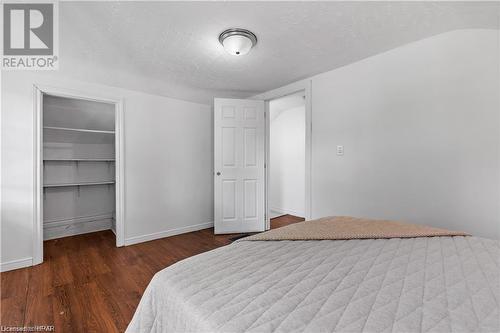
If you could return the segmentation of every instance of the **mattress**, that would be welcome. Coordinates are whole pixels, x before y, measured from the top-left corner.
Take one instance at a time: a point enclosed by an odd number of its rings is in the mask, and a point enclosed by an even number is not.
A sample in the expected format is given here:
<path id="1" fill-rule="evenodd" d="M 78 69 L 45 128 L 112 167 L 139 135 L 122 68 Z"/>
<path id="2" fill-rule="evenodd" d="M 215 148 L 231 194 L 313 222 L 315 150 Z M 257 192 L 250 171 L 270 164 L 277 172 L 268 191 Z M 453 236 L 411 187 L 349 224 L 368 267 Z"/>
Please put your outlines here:
<path id="1" fill-rule="evenodd" d="M 500 242 L 483 238 L 463 236 L 409 238 L 289 241 L 242 241 L 183 260 L 157 273 L 148 286 L 126 332 L 499 332 L 500 270 Z"/>

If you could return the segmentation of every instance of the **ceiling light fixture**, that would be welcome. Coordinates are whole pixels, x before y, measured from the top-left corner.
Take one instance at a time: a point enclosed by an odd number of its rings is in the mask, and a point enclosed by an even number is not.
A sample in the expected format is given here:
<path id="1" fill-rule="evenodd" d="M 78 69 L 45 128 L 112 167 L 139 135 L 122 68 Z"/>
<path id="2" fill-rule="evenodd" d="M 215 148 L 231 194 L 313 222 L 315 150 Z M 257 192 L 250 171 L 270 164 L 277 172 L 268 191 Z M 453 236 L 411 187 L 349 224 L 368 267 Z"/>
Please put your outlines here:
<path id="1" fill-rule="evenodd" d="M 224 48 L 229 54 L 238 56 L 247 54 L 253 46 L 255 46 L 257 42 L 257 38 L 255 34 L 248 30 L 244 29 L 235 28 L 231 28 L 226 30 L 219 35 L 219 41 L 223 46 Z"/>

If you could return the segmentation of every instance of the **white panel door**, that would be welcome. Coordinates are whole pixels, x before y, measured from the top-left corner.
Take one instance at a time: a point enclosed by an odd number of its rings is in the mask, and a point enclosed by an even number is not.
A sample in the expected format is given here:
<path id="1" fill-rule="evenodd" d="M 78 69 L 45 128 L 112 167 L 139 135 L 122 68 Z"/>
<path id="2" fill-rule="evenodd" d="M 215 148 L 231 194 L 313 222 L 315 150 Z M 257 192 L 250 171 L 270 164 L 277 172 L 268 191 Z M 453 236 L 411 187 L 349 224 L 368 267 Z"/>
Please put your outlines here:
<path id="1" fill-rule="evenodd" d="M 215 217 L 214 226 L 216 234 L 264 231 L 265 227 L 264 207 L 265 201 L 265 183 L 264 160 L 265 156 L 264 121 L 264 101 L 252 100 L 214 98 L 214 105 L 214 187 Z"/>

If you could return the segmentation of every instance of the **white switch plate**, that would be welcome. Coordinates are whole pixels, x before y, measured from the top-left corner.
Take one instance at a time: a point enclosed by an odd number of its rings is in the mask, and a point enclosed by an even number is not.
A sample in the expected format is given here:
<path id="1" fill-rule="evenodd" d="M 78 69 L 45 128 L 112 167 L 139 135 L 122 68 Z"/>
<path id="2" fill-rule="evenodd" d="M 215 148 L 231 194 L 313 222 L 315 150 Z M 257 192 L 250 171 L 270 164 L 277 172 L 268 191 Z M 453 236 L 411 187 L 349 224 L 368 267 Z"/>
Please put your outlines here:
<path id="1" fill-rule="evenodd" d="M 340 145 L 339 144 L 336 148 L 336 154 L 340 156 L 344 155 L 344 146 Z"/>

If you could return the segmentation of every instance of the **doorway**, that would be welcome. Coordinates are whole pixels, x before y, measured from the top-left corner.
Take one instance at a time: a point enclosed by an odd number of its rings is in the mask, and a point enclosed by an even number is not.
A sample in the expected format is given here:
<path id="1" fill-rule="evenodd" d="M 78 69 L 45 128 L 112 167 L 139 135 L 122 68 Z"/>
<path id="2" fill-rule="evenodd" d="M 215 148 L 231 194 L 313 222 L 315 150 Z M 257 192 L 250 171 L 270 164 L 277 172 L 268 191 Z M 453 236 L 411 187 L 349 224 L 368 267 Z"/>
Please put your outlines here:
<path id="1" fill-rule="evenodd" d="M 122 246 L 124 237 L 123 216 L 123 170 L 122 104 L 121 100 L 90 96 L 59 88 L 35 86 L 35 161 L 36 165 L 35 186 L 36 190 L 35 207 L 36 214 L 34 228 L 33 265 L 43 262 L 43 241 L 57 238 L 110 229 L 116 236 L 116 246 Z"/>
<path id="2" fill-rule="evenodd" d="M 298 113 L 298 118 L 303 118 L 299 136 L 304 153 L 293 164 L 301 164 L 295 174 L 295 178 L 303 178 L 299 181 L 300 193 L 299 203 L 293 213 L 302 215 L 306 219 L 312 219 L 311 171 L 312 151 L 311 147 L 312 125 L 311 84 L 310 80 L 305 80 L 247 99 L 214 98 L 214 230 L 216 234 L 231 233 L 258 232 L 270 229 L 270 208 L 276 211 L 287 207 L 269 206 L 277 201 L 270 201 L 272 179 L 270 170 L 273 166 L 271 160 L 270 134 L 271 122 L 271 104 L 279 103 L 282 97 L 292 97 L 303 111 Z M 278 113 L 273 112 L 273 116 L 279 117 Z"/>
<path id="3" fill-rule="evenodd" d="M 306 200 L 305 188 L 306 178 L 306 122 L 305 91 L 302 90 L 292 94 L 269 101 L 268 111 L 269 115 L 269 156 L 268 203 L 270 219 L 285 215 L 290 215 L 305 218 Z"/>

